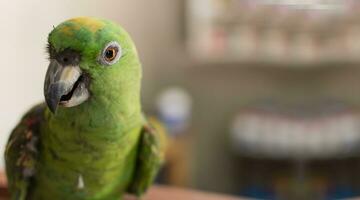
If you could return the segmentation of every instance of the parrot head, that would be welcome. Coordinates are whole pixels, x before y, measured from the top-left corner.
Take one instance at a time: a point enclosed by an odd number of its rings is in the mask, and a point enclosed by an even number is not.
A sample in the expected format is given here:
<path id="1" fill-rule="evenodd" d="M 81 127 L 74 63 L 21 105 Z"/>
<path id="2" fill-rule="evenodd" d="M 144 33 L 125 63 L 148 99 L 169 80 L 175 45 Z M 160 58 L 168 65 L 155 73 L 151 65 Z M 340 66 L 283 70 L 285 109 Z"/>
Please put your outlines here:
<path id="1" fill-rule="evenodd" d="M 46 102 L 51 112 L 55 113 L 57 109 L 69 109 L 87 105 L 95 101 L 97 102 L 120 101 L 120 103 L 131 103 L 131 97 L 135 97 L 140 90 L 141 68 L 135 46 L 130 37 L 126 31 L 111 21 L 101 19 L 86 17 L 80 17 L 65 21 L 53 29 L 48 37 L 48 50 L 50 63 L 46 74 L 44 86 L 44 93 Z"/>

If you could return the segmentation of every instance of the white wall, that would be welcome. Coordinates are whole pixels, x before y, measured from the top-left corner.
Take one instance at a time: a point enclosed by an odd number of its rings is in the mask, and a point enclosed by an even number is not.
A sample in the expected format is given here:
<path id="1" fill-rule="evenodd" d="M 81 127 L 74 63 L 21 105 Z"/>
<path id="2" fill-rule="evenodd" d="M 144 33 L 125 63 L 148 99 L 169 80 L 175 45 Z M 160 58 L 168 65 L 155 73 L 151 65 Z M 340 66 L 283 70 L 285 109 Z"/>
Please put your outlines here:
<path id="1" fill-rule="evenodd" d="M 53 25 L 56 25 L 68 18 L 79 16 L 94 16 L 108 18 L 116 21 L 124 26 L 130 33 L 137 44 L 143 62 L 147 65 L 145 71 L 147 78 L 151 77 L 152 70 L 149 70 L 149 66 L 155 66 L 157 61 L 162 57 L 160 49 L 162 44 L 163 50 L 172 44 L 165 41 L 171 41 L 171 38 L 167 38 L 168 32 L 178 31 L 168 26 L 170 22 L 164 12 L 172 15 L 175 13 L 163 7 L 171 7 L 175 9 L 176 4 L 172 4 L 171 1 L 165 0 L 147 1 L 149 0 L 79 0 L 64 0 L 60 1 L 50 0 L 45 1 L 41 0 L 24 0 L 4 1 L 0 1 L 0 40 L 1 44 L 0 53 L 0 89 L 1 93 L 0 104 L 0 167 L 3 167 L 3 156 L 4 146 L 11 131 L 25 111 L 35 104 L 43 100 L 43 82 L 48 62 L 46 56 L 45 50 L 47 35 L 51 30 Z"/>

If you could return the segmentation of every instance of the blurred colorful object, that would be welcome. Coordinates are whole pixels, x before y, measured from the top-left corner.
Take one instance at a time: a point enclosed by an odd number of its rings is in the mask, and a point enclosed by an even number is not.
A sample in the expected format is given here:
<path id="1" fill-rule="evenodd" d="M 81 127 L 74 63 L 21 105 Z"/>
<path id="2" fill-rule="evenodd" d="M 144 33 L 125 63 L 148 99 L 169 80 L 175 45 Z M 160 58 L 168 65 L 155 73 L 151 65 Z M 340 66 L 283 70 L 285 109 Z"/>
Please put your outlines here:
<path id="1" fill-rule="evenodd" d="M 171 87 L 164 90 L 159 96 L 157 102 L 157 108 L 161 119 L 165 124 L 169 130 L 169 134 L 176 135 L 184 132 L 188 128 L 189 122 L 191 115 L 191 109 L 192 103 L 191 98 L 187 91 L 179 87 Z"/>
<path id="2" fill-rule="evenodd" d="M 327 105 L 330 107 L 325 109 L 326 113 L 322 112 L 318 109 L 310 106 L 307 109 L 301 108 L 293 112 L 284 112 L 274 109 L 270 110 L 262 107 L 244 109 L 238 114 L 233 123 L 232 130 L 231 141 L 234 147 L 239 153 L 276 158 L 290 158 L 297 159 L 341 157 L 352 156 L 356 155 L 359 151 L 360 139 L 360 113 L 354 110 L 344 107 L 336 110 L 332 109 L 333 105 Z"/>

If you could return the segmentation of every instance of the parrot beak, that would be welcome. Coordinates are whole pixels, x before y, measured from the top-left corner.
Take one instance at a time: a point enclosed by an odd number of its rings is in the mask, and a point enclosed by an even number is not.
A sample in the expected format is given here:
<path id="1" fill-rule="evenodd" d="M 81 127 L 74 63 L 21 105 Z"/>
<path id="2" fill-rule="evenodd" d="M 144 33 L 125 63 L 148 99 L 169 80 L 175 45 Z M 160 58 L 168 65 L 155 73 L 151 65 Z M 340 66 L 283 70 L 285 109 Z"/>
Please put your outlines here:
<path id="1" fill-rule="evenodd" d="M 83 74 L 79 66 L 64 66 L 60 64 L 57 60 L 51 59 L 46 75 L 44 87 L 44 93 L 46 102 L 51 112 L 55 113 L 59 105 L 66 107 L 72 107 L 80 104 L 89 98 L 89 93 L 87 87 L 87 83 L 86 78 Z"/>

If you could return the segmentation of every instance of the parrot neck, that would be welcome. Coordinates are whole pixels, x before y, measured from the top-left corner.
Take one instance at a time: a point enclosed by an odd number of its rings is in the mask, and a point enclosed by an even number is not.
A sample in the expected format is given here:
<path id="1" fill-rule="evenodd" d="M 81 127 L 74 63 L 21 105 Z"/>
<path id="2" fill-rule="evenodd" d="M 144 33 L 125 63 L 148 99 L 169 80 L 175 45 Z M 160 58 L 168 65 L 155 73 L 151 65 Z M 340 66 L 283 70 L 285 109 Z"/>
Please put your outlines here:
<path id="1" fill-rule="evenodd" d="M 125 132 L 137 126 L 141 126 L 143 121 L 142 116 L 139 95 L 133 95 L 131 99 L 114 98 L 110 100 L 111 99 L 103 97 L 101 98 L 90 98 L 87 102 L 75 107 L 69 108 L 59 107 L 55 115 L 48 110 L 47 113 L 50 124 L 58 126 L 62 129 L 66 129 L 85 132 L 96 132 L 108 130 L 119 132 Z"/>

